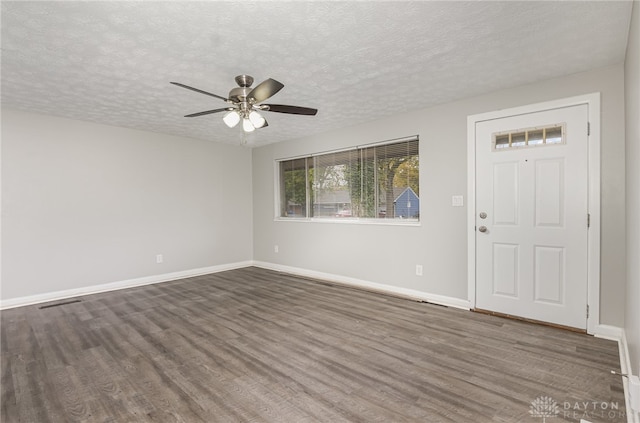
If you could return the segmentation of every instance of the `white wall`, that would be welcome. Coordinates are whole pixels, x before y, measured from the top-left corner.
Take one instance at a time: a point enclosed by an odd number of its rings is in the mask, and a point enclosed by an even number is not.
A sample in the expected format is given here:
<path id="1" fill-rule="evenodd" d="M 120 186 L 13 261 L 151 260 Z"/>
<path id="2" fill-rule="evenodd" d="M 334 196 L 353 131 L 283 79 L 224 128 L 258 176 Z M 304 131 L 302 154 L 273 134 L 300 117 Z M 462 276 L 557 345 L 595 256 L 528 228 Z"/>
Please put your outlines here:
<path id="1" fill-rule="evenodd" d="M 467 193 L 466 120 L 468 115 L 594 92 L 602 93 L 602 256 L 601 323 L 622 326 L 624 322 L 625 266 L 624 175 L 624 73 L 621 65 L 541 82 L 454 102 L 424 110 L 411 110 L 409 100 L 403 113 L 384 119 L 316 136 L 264 146 L 253 150 L 254 233 L 254 260 L 295 267 L 461 299 L 467 299 L 466 207 L 451 208 L 451 196 Z M 421 176 L 421 227 L 413 227 L 274 221 L 274 160 L 399 137 L 420 134 Z M 424 277 L 415 276 L 415 264 L 424 264 Z M 279 245 L 279 253 L 274 252 L 274 244 Z M 380 99 L 380 105 L 384 108 L 384 99 Z"/>
<path id="2" fill-rule="evenodd" d="M 640 371 L 640 76 L 640 4 L 636 1 L 633 6 L 632 18 L 625 64 L 626 147 L 626 211 L 627 233 L 626 243 L 627 249 L 627 271 L 625 329 L 629 346 L 631 362 L 633 373 L 637 375 Z"/>
<path id="3" fill-rule="evenodd" d="M 144 277 L 250 260 L 252 255 L 251 151 L 241 147 L 9 110 L 2 110 L 2 301 L 6 300 L 87 287 Z M 164 254 L 164 263 L 156 264 L 156 254 Z"/>

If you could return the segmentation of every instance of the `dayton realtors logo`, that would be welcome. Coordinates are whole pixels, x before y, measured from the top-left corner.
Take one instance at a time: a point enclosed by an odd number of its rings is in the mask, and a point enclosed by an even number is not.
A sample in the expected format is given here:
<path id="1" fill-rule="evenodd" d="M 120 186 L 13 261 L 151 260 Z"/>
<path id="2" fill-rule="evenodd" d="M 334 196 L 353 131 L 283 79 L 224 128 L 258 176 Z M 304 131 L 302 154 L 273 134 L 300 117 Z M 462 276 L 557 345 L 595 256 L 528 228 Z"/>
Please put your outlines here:
<path id="1" fill-rule="evenodd" d="M 557 417 L 560 411 L 559 407 L 557 403 L 553 398 L 546 396 L 541 396 L 532 401 L 530 407 L 529 413 L 534 417 L 542 418 L 543 423 L 546 421 L 546 418 L 550 418 Z"/>
<path id="2" fill-rule="evenodd" d="M 625 419 L 626 413 L 624 409 L 620 410 L 619 402 L 591 401 L 565 401 L 559 404 L 552 398 L 548 396 L 540 396 L 531 402 L 529 413 L 532 417 L 541 418 L 543 423 L 545 422 L 547 418 L 552 418 L 560 416 L 564 418 L 575 419 L 573 420 L 596 418 L 614 420 Z"/>

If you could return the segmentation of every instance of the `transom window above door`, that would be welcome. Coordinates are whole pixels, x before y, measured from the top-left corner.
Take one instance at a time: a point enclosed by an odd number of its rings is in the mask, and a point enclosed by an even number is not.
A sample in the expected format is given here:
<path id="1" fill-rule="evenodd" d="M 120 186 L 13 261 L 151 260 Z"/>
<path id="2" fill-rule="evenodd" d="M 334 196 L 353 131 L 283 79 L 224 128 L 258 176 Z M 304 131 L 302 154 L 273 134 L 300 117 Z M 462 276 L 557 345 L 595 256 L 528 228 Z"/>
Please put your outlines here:
<path id="1" fill-rule="evenodd" d="M 524 129 L 520 129 L 513 131 L 494 133 L 492 139 L 492 151 L 503 151 L 515 148 L 521 148 L 565 144 L 565 123 L 552 125 L 545 127 L 540 127 Z"/>

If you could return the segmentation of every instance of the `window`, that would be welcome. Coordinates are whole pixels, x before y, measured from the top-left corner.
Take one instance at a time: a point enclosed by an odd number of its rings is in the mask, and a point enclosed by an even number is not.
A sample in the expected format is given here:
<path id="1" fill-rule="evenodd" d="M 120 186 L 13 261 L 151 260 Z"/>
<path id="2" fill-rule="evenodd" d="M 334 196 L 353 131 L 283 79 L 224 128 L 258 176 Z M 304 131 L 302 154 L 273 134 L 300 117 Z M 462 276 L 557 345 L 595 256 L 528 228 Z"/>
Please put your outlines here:
<path id="1" fill-rule="evenodd" d="M 280 218 L 352 219 L 390 219 L 418 221 L 420 208 L 419 187 L 419 143 L 417 135 L 405 139 L 313 155 L 306 157 L 279 161 Z"/>
<path id="2" fill-rule="evenodd" d="M 560 144 L 564 144 L 564 124 L 554 125 L 553 126 L 498 133 L 493 134 L 493 151 L 504 151 L 508 149 L 520 147 L 534 147 L 547 145 Z"/>
<path id="3" fill-rule="evenodd" d="M 300 217 L 307 217 L 307 188 L 309 182 L 307 178 L 308 172 L 306 158 L 301 159 L 290 160 L 280 162 L 280 191 L 282 195 L 281 204 L 281 216 Z"/>

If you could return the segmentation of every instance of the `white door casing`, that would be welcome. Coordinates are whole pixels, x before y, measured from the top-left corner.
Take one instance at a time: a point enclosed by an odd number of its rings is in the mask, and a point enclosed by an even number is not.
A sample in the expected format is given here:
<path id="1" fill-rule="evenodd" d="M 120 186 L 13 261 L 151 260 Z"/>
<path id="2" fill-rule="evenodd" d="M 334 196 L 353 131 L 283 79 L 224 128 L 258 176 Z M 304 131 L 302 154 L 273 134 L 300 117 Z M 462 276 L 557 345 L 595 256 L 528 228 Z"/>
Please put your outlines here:
<path id="1" fill-rule="evenodd" d="M 469 299 L 472 307 L 587 330 L 590 334 L 598 323 L 599 283 L 599 137 L 594 137 L 594 119 L 599 119 L 599 94 L 591 95 L 469 117 L 469 167 L 470 171 L 469 206 Z M 564 128 L 564 143 L 558 144 L 495 149 L 492 144 L 495 134 L 559 125 Z M 591 228 L 587 228 L 587 215 L 591 213 Z M 587 122 L 591 122 L 591 137 L 587 132 Z M 482 226 L 488 229 L 484 232 L 476 231 Z M 594 109 L 598 109 L 598 116 L 593 116 Z M 482 212 L 486 213 L 486 218 L 479 217 Z M 588 319 L 587 304 L 591 308 Z"/>

